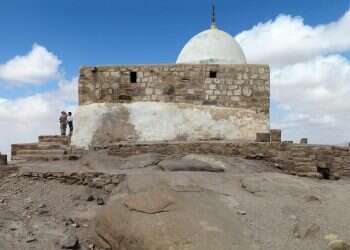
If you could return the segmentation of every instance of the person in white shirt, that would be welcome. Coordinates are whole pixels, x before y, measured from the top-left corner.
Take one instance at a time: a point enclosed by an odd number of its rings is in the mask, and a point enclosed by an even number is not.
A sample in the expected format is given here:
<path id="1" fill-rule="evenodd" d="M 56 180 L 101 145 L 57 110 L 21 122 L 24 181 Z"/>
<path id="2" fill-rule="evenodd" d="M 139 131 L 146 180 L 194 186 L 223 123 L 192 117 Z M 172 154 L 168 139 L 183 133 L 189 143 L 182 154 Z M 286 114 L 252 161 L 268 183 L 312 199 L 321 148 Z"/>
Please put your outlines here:
<path id="1" fill-rule="evenodd" d="M 73 117 L 71 112 L 68 112 L 67 121 L 69 128 L 69 135 L 72 136 L 73 132 Z"/>

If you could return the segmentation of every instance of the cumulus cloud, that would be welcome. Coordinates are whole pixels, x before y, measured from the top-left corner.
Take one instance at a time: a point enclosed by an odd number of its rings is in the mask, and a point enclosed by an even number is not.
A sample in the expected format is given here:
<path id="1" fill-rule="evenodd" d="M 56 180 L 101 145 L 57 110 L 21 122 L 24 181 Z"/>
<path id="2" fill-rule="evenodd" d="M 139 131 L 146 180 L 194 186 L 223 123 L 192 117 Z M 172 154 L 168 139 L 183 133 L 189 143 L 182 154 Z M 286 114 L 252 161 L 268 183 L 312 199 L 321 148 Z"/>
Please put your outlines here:
<path id="1" fill-rule="evenodd" d="M 314 143 L 331 143 L 335 144 L 349 140 L 350 120 L 349 116 L 350 108 L 350 60 L 341 54 L 350 51 L 350 9 L 343 16 L 334 22 L 312 26 L 305 24 L 301 17 L 294 17 L 287 15 L 281 15 L 276 18 L 265 23 L 260 23 L 252 28 L 239 34 L 236 39 L 241 43 L 250 63 L 271 64 L 271 97 L 277 111 L 273 115 L 272 126 L 284 129 L 285 139 L 295 139 L 305 136 L 310 137 Z"/>
<path id="2" fill-rule="evenodd" d="M 11 86 L 35 85 L 47 83 L 50 80 L 57 80 L 57 90 L 46 92 L 25 97 L 13 99 L 0 98 L 0 152 L 9 153 L 10 149 L 10 144 L 32 142 L 36 141 L 38 135 L 45 134 L 58 134 L 58 117 L 61 110 L 74 111 L 77 101 L 77 88 L 78 78 L 76 77 L 70 80 L 64 79 L 59 72 L 59 67 L 61 63 L 57 56 L 50 52 L 45 47 L 35 44 L 32 49 L 27 55 L 21 56 L 17 56 L 5 63 L 0 65 L 0 81 Z"/>
<path id="3" fill-rule="evenodd" d="M 57 56 L 50 52 L 44 47 L 37 44 L 34 44 L 31 51 L 27 54 L 22 56 L 17 56 L 3 64 L 0 64 L 0 81 L 13 86 L 20 86 L 28 84 L 36 85 L 45 83 L 50 80 L 57 79 L 59 75 L 59 67 L 61 63 Z"/>
<path id="4" fill-rule="evenodd" d="M 50 134 L 59 134 L 58 118 L 61 110 L 74 111 L 76 105 L 77 87 L 77 78 L 73 78 L 72 80 L 61 80 L 58 85 L 58 90 L 16 99 L 12 100 L 4 99 L 0 99 L 0 152 L 9 153 L 10 149 L 10 144 L 17 143 L 33 142 L 37 140 L 37 135 Z"/>
<path id="5" fill-rule="evenodd" d="M 350 49 L 350 9 L 339 20 L 326 24 L 317 25 L 313 27 L 305 24 L 302 17 L 293 17 L 289 15 L 280 15 L 275 20 L 271 20 L 265 23 L 259 23 L 251 29 L 241 33 L 236 37 L 245 52 L 249 63 L 265 63 L 267 62 L 273 66 L 282 66 L 308 60 L 316 56 L 338 53 L 346 51 Z"/>
<path id="6" fill-rule="evenodd" d="M 287 109 L 293 109 L 293 111 L 322 114 L 333 114 L 339 112 L 345 112 L 349 111 L 350 103 L 350 63 L 348 59 L 339 55 L 333 55 L 325 57 L 319 57 L 306 61 L 274 69 L 271 75 L 271 79 L 273 87 L 272 92 L 273 98 L 283 105 Z"/>
<path id="7" fill-rule="evenodd" d="M 307 61 L 274 69 L 271 75 L 272 93 L 272 97 L 280 106 L 282 111 L 286 114 L 282 119 L 274 121 L 279 126 L 283 127 L 287 135 L 291 138 L 295 139 L 301 136 L 310 136 L 315 143 L 329 143 L 336 144 L 345 142 L 350 140 L 349 132 L 350 126 L 350 61 L 346 58 L 339 55 L 332 55 L 324 57 L 322 56 Z"/>
<path id="8" fill-rule="evenodd" d="M 69 80 L 63 79 L 58 82 L 58 88 L 59 86 L 58 93 L 55 93 L 56 97 L 58 96 L 61 100 L 61 101 L 70 102 L 74 102 L 76 103 L 78 99 L 78 90 L 77 92 L 78 84 L 78 77 L 74 77 L 73 79 Z"/>

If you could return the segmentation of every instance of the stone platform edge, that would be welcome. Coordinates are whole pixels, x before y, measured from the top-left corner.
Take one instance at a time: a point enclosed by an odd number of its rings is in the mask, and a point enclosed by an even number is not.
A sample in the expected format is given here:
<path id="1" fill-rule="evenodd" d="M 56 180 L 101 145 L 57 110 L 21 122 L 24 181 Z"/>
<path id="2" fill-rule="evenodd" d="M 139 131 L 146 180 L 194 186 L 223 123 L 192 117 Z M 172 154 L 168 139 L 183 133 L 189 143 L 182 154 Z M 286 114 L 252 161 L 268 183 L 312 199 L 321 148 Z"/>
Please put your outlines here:
<path id="1" fill-rule="evenodd" d="M 238 141 L 207 141 L 185 142 L 167 142 L 136 142 L 138 143 L 124 142 L 115 144 L 104 147 L 94 146 L 93 150 L 108 149 L 109 154 L 123 157 L 140 154 L 151 153 L 158 153 L 164 155 L 172 155 L 177 154 L 181 155 L 190 154 L 214 154 L 226 156 L 240 156 L 249 159 L 264 160 L 270 162 L 276 167 L 289 174 L 308 177 L 316 177 L 326 179 L 338 179 L 344 176 L 350 176 L 350 148 L 346 147 L 325 145 L 298 144 L 280 143 L 265 143 Z"/>

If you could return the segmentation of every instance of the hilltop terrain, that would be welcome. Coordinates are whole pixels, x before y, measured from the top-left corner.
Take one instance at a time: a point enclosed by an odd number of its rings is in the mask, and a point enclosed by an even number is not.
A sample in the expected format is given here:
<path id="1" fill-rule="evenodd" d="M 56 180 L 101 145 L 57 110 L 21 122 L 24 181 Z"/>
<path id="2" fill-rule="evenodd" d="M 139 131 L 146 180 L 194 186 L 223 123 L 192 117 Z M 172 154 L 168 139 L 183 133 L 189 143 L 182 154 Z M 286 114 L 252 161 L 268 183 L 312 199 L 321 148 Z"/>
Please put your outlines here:
<path id="1" fill-rule="evenodd" d="M 103 151 L 90 153 L 75 161 L 39 162 L 30 162 L 0 169 L 0 249 L 24 250 L 50 249 L 103 249 L 154 250 L 158 249 L 185 250 L 195 249 L 208 250 L 256 250 L 292 250 L 349 249 L 350 233 L 350 180 L 346 178 L 337 181 L 321 180 L 314 178 L 303 178 L 282 173 L 269 162 L 214 155 L 173 155 L 165 158 L 157 154 L 146 154 L 124 158 L 110 155 Z"/>

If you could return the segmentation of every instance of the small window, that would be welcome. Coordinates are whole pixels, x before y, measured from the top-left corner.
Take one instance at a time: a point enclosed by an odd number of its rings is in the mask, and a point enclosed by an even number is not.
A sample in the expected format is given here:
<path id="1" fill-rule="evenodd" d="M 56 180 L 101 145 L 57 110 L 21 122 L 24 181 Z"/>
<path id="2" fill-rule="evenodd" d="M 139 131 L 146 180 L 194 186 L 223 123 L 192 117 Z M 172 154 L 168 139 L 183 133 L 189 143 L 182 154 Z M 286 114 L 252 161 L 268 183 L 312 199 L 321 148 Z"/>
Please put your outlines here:
<path id="1" fill-rule="evenodd" d="M 217 78 L 217 72 L 215 71 L 210 71 L 210 76 L 209 74 L 210 78 Z"/>
<path id="2" fill-rule="evenodd" d="M 136 83 L 137 81 L 137 72 L 130 72 L 130 82 L 132 83 Z"/>

